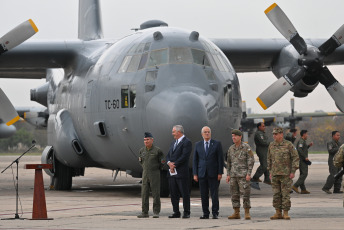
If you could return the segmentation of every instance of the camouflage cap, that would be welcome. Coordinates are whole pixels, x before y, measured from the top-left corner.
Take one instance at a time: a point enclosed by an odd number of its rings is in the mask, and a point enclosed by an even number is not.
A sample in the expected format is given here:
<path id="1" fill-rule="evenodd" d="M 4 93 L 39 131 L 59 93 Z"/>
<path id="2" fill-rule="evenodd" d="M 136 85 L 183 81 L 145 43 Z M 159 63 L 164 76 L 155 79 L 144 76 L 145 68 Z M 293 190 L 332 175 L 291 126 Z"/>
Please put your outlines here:
<path id="1" fill-rule="evenodd" d="M 231 133 L 239 136 L 242 136 L 242 132 L 241 131 L 237 129 L 233 129 Z"/>
<path id="2" fill-rule="evenodd" d="M 280 127 L 276 127 L 274 128 L 273 129 L 273 133 L 272 131 L 273 135 L 275 133 L 283 133 L 283 129 Z"/>

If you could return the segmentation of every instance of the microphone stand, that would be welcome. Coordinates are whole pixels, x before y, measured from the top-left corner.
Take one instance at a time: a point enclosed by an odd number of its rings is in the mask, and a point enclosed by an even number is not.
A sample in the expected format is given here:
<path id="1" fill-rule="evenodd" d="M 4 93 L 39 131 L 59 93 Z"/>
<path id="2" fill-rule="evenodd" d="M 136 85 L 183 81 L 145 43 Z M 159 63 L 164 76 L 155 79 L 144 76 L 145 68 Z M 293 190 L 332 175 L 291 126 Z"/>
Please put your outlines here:
<path id="1" fill-rule="evenodd" d="M 36 142 L 33 139 L 32 144 L 32 146 L 22 154 L 15 160 L 2 171 L 1 173 L 5 172 L 5 171 L 15 163 L 16 163 L 16 187 L 15 185 L 16 193 L 16 210 L 15 217 L 13 218 L 1 219 L 4 220 L 21 219 L 26 219 L 24 218 L 20 218 L 18 212 L 18 203 L 19 197 L 18 178 L 18 166 L 20 158 L 26 154 L 28 152 L 34 147 Z"/>

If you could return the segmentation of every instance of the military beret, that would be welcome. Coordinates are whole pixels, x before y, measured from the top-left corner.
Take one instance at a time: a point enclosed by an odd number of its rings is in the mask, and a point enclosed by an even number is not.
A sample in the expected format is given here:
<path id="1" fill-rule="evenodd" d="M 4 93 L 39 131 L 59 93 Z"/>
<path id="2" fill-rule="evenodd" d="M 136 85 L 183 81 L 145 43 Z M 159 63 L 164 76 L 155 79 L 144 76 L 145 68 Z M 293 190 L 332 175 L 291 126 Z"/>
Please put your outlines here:
<path id="1" fill-rule="evenodd" d="M 273 135 L 275 133 L 283 133 L 283 129 L 280 127 L 276 127 L 274 128 L 273 129 L 273 133 L 272 131 Z"/>
<path id="2" fill-rule="evenodd" d="M 153 135 L 149 132 L 145 132 L 144 134 L 144 138 L 153 138 Z"/>
<path id="3" fill-rule="evenodd" d="M 231 133 L 239 136 L 242 136 L 242 132 L 241 131 L 237 129 L 233 129 Z"/>

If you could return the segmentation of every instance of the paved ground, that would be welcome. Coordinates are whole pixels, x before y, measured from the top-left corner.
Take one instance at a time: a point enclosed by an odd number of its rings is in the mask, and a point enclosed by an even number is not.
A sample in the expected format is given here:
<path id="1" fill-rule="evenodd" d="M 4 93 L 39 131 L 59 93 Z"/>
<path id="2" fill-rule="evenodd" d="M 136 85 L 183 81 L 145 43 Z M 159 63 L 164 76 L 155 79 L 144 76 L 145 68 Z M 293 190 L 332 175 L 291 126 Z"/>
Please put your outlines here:
<path id="1" fill-rule="evenodd" d="M 290 212 L 291 221 L 284 220 L 270 221 L 269 217 L 273 215 L 271 187 L 265 184 L 261 184 L 261 190 L 252 190 L 251 201 L 252 208 L 251 210 L 252 220 L 228 220 L 227 216 L 231 214 L 233 210 L 230 202 L 229 187 L 223 178 L 220 187 L 220 220 L 200 220 L 201 212 L 201 205 L 199 191 L 194 188 L 191 195 L 191 219 L 169 219 L 166 217 L 172 213 L 170 198 L 162 198 L 162 211 L 159 219 L 139 219 L 135 217 L 140 213 L 141 203 L 139 179 L 133 178 L 122 173 L 114 183 L 112 179 L 112 172 L 107 170 L 93 169 L 86 169 L 86 176 L 73 179 L 73 190 L 68 192 L 52 191 L 46 190 L 48 217 L 54 220 L 0 220 L 0 229 L 212 229 L 339 229 L 343 229 L 344 223 L 343 195 L 339 194 L 327 195 L 321 189 L 328 175 L 327 154 L 317 154 L 309 157 L 314 163 L 310 168 L 306 185 L 311 195 L 292 194 L 292 208 Z M 40 156 L 23 156 L 19 168 L 19 191 L 20 199 L 19 214 L 24 218 L 31 218 L 32 213 L 34 170 L 23 169 L 24 165 L 30 163 L 40 163 Z M 15 217 L 15 194 L 12 171 L 9 169 L 0 176 L 0 219 Z M 0 172 L 11 162 L 16 156 L 0 156 Z M 48 176 L 44 174 L 45 185 L 47 188 L 49 181 Z M 259 163 L 256 162 L 254 172 Z M 243 210 L 240 211 L 243 217 Z M 15 166 L 13 171 L 15 175 Z"/>

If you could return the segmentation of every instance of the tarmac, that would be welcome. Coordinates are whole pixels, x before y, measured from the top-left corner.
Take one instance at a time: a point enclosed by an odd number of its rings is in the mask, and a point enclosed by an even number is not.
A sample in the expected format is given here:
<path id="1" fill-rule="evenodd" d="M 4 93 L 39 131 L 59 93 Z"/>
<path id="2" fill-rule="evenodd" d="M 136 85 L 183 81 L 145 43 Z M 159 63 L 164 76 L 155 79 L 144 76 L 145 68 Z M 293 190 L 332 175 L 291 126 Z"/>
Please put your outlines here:
<path id="1" fill-rule="evenodd" d="M 200 195 L 198 188 L 193 188 L 191 194 L 191 219 L 169 219 L 168 215 L 172 213 L 170 198 L 161 198 L 162 207 L 159 219 L 153 219 L 151 210 L 150 218 L 140 219 L 136 216 L 141 213 L 140 179 L 132 177 L 121 172 L 114 183 L 112 171 L 87 167 L 84 177 L 73 178 L 73 187 L 71 191 L 60 191 L 48 190 L 49 184 L 49 177 L 43 172 L 48 218 L 54 218 L 50 220 L 29 220 L 32 216 L 34 177 L 34 170 L 23 169 L 25 164 L 31 164 L 40 163 L 40 156 L 25 155 L 19 162 L 19 193 L 20 199 L 18 212 L 20 217 L 27 219 L 3 220 L 7 218 L 14 218 L 16 211 L 16 197 L 14 183 L 16 168 L 15 164 L 0 175 L 0 229 L 145 229 L 344 229 L 344 219 L 343 194 L 326 194 L 321 189 L 328 175 L 327 154 L 312 154 L 309 158 L 313 163 L 309 168 L 309 174 L 305 185 L 312 194 L 300 194 L 292 193 L 291 198 L 292 206 L 289 214 L 292 220 L 270 220 L 270 216 L 274 214 L 274 209 L 272 205 L 272 191 L 269 185 L 260 182 L 261 190 L 251 190 L 251 220 L 243 220 L 244 211 L 241 207 L 241 220 L 228 220 L 227 216 L 233 213 L 228 184 L 226 184 L 224 175 L 221 182 L 219 194 L 220 200 L 220 212 L 219 219 L 200 220 L 199 218 L 202 214 Z M 0 156 L 0 171 L 6 168 L 18 156 Z M 259 165 L 257 157 L 253 173 Z M 295 182 L 299 174 L 297 170 Z M 152 198 L 150 198 L 151 208 L 152 210 Z"/>

